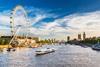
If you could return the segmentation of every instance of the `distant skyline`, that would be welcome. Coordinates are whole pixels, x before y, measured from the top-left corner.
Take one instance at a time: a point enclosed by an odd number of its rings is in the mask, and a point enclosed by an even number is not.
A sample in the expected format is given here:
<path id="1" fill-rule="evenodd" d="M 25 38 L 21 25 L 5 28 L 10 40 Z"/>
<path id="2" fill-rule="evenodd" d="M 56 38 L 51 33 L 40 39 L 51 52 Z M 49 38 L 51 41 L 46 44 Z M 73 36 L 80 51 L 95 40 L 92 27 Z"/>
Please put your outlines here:
<path id="1" fill-rule="evenodd" d="M 11 12 L 16 6 L 21 5 L 25 10 L 27 14 L 27 18 L 28 20 L 32 25 L 30 30 L 31 34 L 29 35 L 38 36 L 42 38 L 50 38 L 65 39 L 68 37 L 66 36 L 71 36 L 71 38 L 77 38 L 78 33 L 81 33 L 86 32 L 87 36 L 87 37 L 94 36 L 100 36 L 99 34 L 100 32 L 100 0 L 0 0 L 0 35 L 6 34 L 4 35 L 10 35 L 10 14 Z M 19 25 L 23 25 L 27 24 L 24 22 L 27 22 L 25 17 L 23 16 L 23 12 L 21 11 L 17 11 L 16 14 L 14 22 L 15 25 L 21 24 Z"/>

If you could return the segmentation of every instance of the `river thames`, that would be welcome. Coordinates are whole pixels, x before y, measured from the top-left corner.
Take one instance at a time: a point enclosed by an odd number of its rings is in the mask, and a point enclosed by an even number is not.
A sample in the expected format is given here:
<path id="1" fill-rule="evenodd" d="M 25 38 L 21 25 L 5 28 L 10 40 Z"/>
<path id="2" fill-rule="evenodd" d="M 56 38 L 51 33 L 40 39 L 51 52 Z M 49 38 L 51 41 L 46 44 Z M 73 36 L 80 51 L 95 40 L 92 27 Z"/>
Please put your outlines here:
<path id="1" fill-rule="evenodd" d="M 100 53 L 99 51 L 95 51 L 88 47 L 86 48 L 80 46 L 72 45 L 49 45 L 51 46 L 46 45 L 45 46 L 38 48 L 24 48 L 18 49 L 14 52 L 8 52 L 5 50 L 2 51 L 4 52 L 0 52 L 0 67 L 100 67 Z M 44 47 L 51 47 L 56 49 L 56 51 L 52 53 L 39 56 L 35 56 L 35 51 L 42 48 L 46 48 Z"/>

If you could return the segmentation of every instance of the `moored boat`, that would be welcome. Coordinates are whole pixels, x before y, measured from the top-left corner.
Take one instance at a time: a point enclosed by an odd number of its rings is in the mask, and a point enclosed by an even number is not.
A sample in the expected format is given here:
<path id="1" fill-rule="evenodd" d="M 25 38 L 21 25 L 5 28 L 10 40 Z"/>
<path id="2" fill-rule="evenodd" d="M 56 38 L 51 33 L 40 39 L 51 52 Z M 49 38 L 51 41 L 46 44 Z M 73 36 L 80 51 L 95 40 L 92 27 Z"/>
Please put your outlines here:
<path id="1" fill-rule="evenodd" d="M 93 48 L 91 49 L 96 50 L 100 50 L 100 43 L 99 42 L 91 47 Z"/>
<path id="2" fill-rule="evenodd" d="M 16 51 L 16 49 L 14 48 L 7 48 L 8 53 L 9 52 L 12 51 Z"/>

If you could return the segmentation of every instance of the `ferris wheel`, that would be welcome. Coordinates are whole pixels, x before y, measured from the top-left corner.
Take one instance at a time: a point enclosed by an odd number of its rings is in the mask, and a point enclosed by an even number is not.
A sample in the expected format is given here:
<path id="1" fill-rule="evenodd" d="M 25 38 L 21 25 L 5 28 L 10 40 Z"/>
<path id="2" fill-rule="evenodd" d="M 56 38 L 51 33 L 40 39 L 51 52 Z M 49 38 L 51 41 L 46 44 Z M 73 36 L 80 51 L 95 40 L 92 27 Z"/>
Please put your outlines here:
<path id="1" fill-rule="evenodd" d="M 11 13 L 10 22 L 10 26 L 12 35 L 14 35 L 16 31 L 16 29 L 20 28 L 18 27 L 24 28 L 28 28 L 30 24 L 29 20 L 28 22 L 27 14 L 24 8 L 23 7 L 18 5 L 18 6 L 15 7 Z M 16 13 L 19 11 L 20 11 L 20 13 Z"/>
<path id="2" fill-rule="evenodd" d="M 25 32 L 25 35 L 26 39 L 29 34 L 30 30 L 29 28 L 31 24 L 30 23 L 27 16 L 27 12 L 25 10 L 22 6 L 19 5 L 15 7 L 11 13 L 10 22 L 11 34 L 13 38 L 11 40 L 9 44 L 11 44 L 14 39 L 15 39 L 18 34 L 19 32 L 20 34 L 20 30 L 21 32 L 23 28 L 24 31 L 22 32 Z"/>

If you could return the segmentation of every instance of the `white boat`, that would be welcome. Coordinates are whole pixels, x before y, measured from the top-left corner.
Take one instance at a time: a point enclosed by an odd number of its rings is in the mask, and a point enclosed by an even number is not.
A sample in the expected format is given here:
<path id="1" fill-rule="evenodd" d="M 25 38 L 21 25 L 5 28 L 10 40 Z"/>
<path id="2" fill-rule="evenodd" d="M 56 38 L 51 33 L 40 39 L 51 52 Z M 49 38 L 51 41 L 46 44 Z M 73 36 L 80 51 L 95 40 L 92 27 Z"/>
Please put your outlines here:
<path id="1" fill-rule="evenodd" d="M 99 42 L 91 47 L 93 48 L 91 49 L 96 50 L 100 50 L 100 43 Z"/>
<path id="2" fill-rule="evenodd" d="M 55 49 L 51 48 L 47 48 L 45 49 L 37 50 L 36 53 L 36 55 L 42 55 L 50 53 L 55 52 Z"/>

